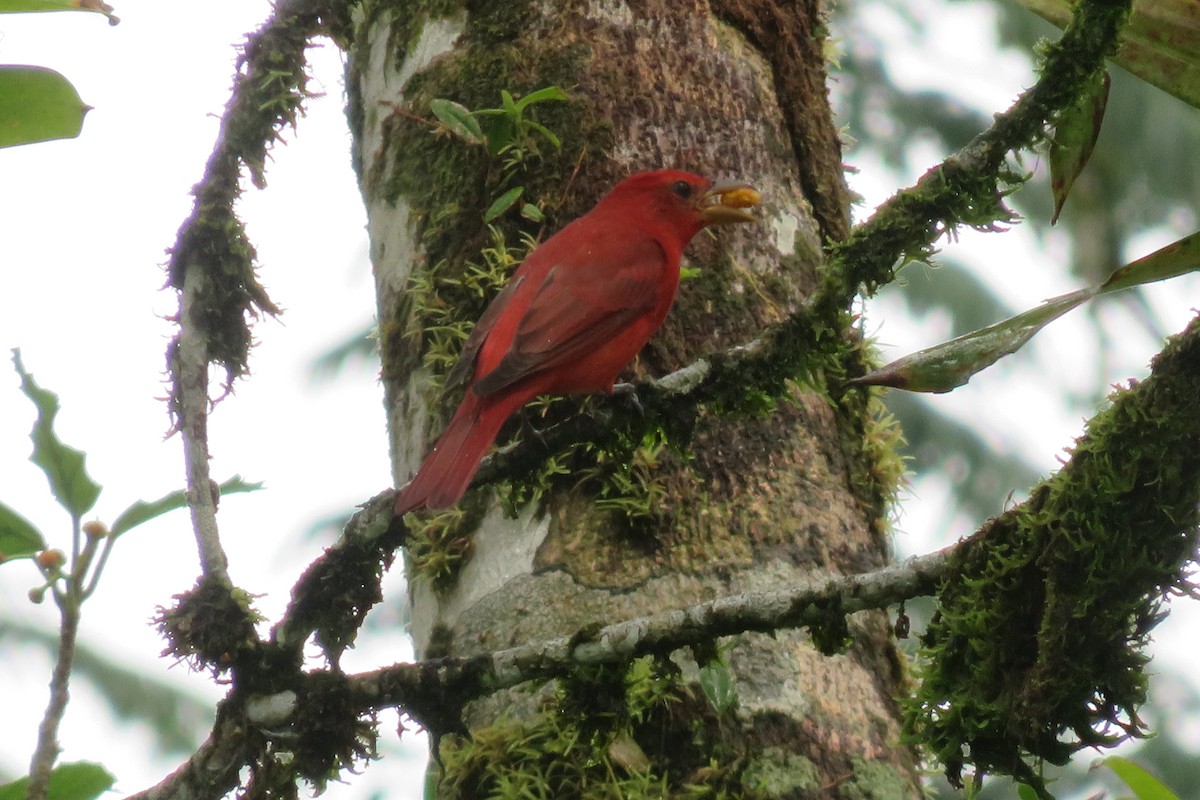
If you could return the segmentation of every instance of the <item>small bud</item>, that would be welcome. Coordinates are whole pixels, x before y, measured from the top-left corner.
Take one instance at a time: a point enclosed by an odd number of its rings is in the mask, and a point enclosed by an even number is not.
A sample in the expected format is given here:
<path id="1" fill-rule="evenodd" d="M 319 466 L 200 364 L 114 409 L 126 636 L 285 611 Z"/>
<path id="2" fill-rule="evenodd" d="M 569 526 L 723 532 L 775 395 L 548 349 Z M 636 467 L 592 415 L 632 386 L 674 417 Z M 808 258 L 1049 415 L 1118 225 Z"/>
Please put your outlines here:
<path id="1" fill-rule="evenodd" d="M 98 520 L 93 520 L 83 524 L 82 529 L 89 539 L 95 540 L 105 538 L 108 534 L 108 530 L 106 525 L 102 522 Z"/>
<path id="2" fill-rule="evenodd" d="M 39 567 L 46 571 L 53 571 L 61 568 L 65 562 L 65 555 L 61 550 L 55 549 L 49 549 L 37 553 L 35 560 Z"/>
<path id="3" fill-rule="evenodd" d="M 30 601 L 35 604 L 40 604 L 43 602 L 47 588 L 46 586 L 41 586 L 29 590 L 28 595 Z"/>

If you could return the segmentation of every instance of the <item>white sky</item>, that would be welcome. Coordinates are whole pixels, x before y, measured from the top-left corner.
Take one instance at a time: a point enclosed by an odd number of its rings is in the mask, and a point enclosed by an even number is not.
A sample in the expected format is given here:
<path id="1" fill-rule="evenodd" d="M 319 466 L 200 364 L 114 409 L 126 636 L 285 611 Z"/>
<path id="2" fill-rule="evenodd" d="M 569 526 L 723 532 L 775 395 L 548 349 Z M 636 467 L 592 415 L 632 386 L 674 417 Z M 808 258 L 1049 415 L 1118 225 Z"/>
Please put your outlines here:
<path id="1" fill-rule="evenodd" d="M 269 13 L 265 0 L 216 0 L 200 5 L 169 0 L 121 0 L 115 29 L 96 14 L 15 15 L 0 19 L 0 62 L 47 65 L 67 75 L 93 110 L 79 139 L 0 151 L 0 415 L 0 498 L 40 525 L 54 544 L 68 549 L 66 517 L 51 501 L 42 474 L 26 461 L 33 413 L 7 360 L 10 348 L 21 347 L 26 367 L 63 401 L 56 429 L 65 441 L 88 452 L 89 472 L 105 488 L 94 514 L 107 521 L 136 498 L 151 499 L 182 486 L 179 440 L 166 439 L 163 368 L 174 294 L 162 291 L 164 253 L 191 207 L 190 188 L 200 177 L 230 85 L 234 46 Z M 212 423 L 213 474 L 219 481 L 235 473 L 267 483 L 267 491 L 224 499 L 219 517 L 235 582 L 263 596 L 258 607 L 272 620 L 282 608 L 294 578 L 329 539 L 301 541 L 300 535 L 314 519 L 342 512 L 389 484 L 381 393 L 369 368 L 352 369 L 331 384 L 311 385 L 306 368 L 325 347 L 363 326 L 374 311 L 362 207 L 349 163 L 338 52 L 330 45 L 314 51 L 314 90 L 325 91 L 269 165 L 267 191 L 249 190 L 241 207 L 262 263 L 262 281 L 286 316 L 257 324 L 252 376 L 215 410 Z M 1038 345 L 936 402 L 957 416 L 979 422 L 988 441 L 1051 469 L 1089 410 L 1061 406 L 1061 387 L 1048 385 L 1039 369 L 1062 375 L 1076 388 L 1094 377 L 1095 350 L 1081 321 L 1066 318 L 1039 337 Z M 84 608 L 84 639 L 210 699 L 222 694 L 209 681 L 158 660 L 163 644 L 146 622 L 173 594 L 190 587 L 199 570 L 184 513 L 133 531 L 117 548 L 99 592 Z M 147 759 L 149 733 L 118 722 L 115 736 L 96 736 L 105 714 L 80 682 L 63 730 L 64 760 L 99 760 L 116 773 L 120 792 L 136 791 L 159 780 L 177 762 Z M 1045 251 L 1025 235 L 962 236 L 966 256 L 1020 309 L 1072 288 L 1045 265 Z M 24 773 L 45 699 L 48 661 L 0 642 L 0 699 L 8 733 L 0 746 L 0 771 Z M 999 111 L 1032 79 L 1025 62 L 953 36 L 936 36 L 953 49 L 954 78 L 970 74 L 969 101 Z M 937 547 L 950 489 L 926 481 L 906 505 L 898 545 L 904 553 Z M 419 797 L 424 745 L 405 736 L 406 745 L 343 790 L 357 794 L 386 785 L 389 797 Z M 869 318 L 892 357 L 940 341 L 947 329 L 937 320 L 904 321 L 893 301 L 869 306 Z M 30 606 L 24 594 L 36 579 L 28 564 L 0 570 L 0 618 L 55 620 L 51 605 Z M 1179 665 L 1192 657 L 1183 643 L 1200 625 L 1195 603 L 1175 602 L 1175 615 L 1159 629 L 1157 653 Z M 925 46 L 900 41 L 890 48 L 906 80 L 924 86 L 944 69 Z M 371 642 L 348 657 L 348 670 L 410 658 L 407 637 L 398 629 L 391 639 Z M 854 186 L 873 205 L 916 176 L 888 176 L 866 163 Z M 1112 354 L 1109 381 L 1140 373 L 1159 345 L 1134 339 L 1129 353 Z M 1167 330 L 1178 330 L 1192 314 L 1177 284 L 1154 292 Z M 976 17 L 946 21 L 976 30 L 984 23 Z M 381 732 L 394 751 L 393 723 L 385 720 Z M 930 151 L 917 173 L 944 155 Z M 896 34 L 885 19 L 876 35 Z"/>

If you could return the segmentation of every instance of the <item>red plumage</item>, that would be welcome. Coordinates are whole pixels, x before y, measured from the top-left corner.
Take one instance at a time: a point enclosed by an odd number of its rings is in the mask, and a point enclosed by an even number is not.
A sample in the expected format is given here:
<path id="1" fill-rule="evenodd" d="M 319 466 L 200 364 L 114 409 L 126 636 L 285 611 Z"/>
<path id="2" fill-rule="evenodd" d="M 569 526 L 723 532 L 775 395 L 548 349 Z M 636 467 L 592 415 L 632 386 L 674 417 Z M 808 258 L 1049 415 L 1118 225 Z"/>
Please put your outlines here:
<path id="1" fill-rule="evenodd" d="M 532 251 L 485 312 L 466 341 L 460 360 L 447 378 L 447 386 L 466 380 L 466 393 L 456 413 L 414 477 L 396 496 L 397 515 L 421 507 L 446 508 L 461 498 L 504 422 L 525 403 L 540 395 L 610 392 L 617 376 L 662 324 L 676 294 L 682 251 L 705 226 L 753 220 L 742 208 L 757 203 L 757 193 L 745 185 L 714 186 L 710 181 L 685 172 L 662 170 L 637 174 L 622 181 L 591 210 Z"/>

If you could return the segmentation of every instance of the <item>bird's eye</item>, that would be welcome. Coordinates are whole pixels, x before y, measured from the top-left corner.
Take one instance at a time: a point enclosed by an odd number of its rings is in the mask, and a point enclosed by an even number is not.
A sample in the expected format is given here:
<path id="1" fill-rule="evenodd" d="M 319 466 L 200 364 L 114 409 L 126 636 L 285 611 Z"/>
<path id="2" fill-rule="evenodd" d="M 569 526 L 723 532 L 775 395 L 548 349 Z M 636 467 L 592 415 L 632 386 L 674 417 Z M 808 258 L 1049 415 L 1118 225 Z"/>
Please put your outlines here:
<path id="1" fill-rule="evenodd" d="M 691 198 L 694 190 L 692 185 L 686 181 L 680 180 L 673 184 L 672 189 L 675 194 L 681 198 L 686 200 Z"/>

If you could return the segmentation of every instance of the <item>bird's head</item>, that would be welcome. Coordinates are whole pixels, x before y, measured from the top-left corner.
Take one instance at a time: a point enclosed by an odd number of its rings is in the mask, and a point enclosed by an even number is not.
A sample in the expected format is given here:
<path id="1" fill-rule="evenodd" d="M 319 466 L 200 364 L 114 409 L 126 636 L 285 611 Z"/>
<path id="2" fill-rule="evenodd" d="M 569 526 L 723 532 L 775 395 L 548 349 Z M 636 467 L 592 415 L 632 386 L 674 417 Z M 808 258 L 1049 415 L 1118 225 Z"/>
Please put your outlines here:
<path id="1" fill-rule="evenodd" d="M 613 189 L 606 201 L 614 201 L 633 213 L 644 222 L 655 222 L 667 225 L 681 236 L 683 245 L 704 227 L 752 221 L 757 219 L 746 210 L 760 204 L 760 195 L 754 188 L 745 183 L 723 182 L 716 183 L 694 174 L 673 170 L 659 170 L 636 174 L 624 180 Z"/>

